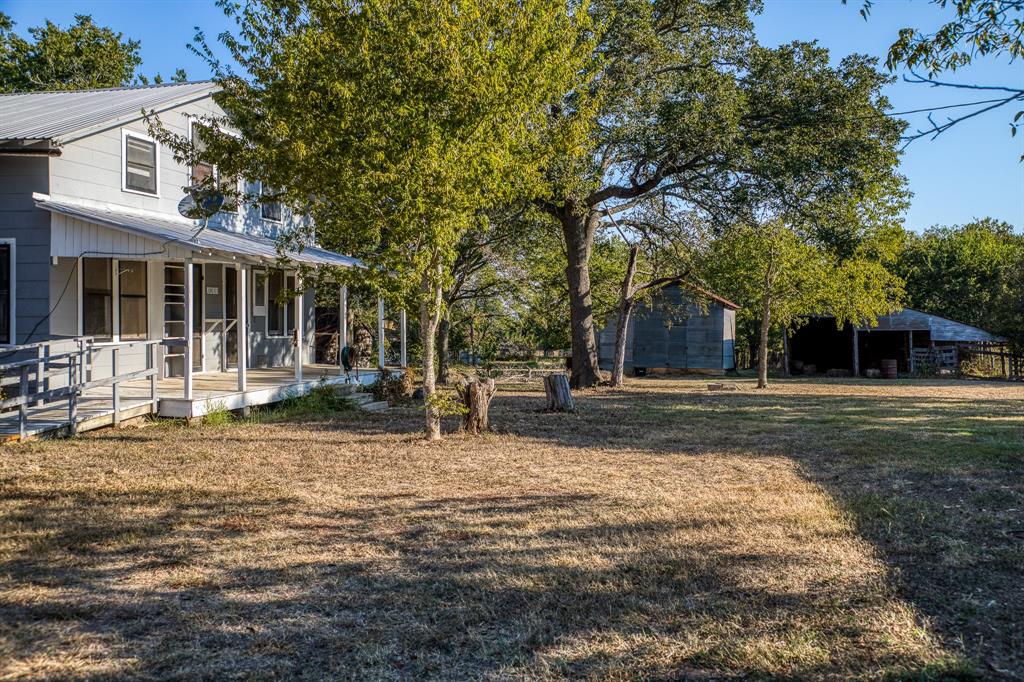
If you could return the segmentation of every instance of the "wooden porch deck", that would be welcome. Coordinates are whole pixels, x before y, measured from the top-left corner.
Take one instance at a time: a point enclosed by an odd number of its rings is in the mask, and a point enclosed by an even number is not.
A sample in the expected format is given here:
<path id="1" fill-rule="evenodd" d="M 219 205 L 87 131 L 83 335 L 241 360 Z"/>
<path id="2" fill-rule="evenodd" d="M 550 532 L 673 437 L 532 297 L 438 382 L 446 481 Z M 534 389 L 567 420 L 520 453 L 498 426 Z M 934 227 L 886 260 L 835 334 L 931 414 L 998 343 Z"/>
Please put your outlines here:
<path id="1" fill-rule="evenodd" d="M 334 384 L 344 383 L 346 379 L 337 366 L 311 364 L 303 366 L 303 382 L 296 382 L 293 367 L 250 369 L 247 374 L 247 391 L 238 392 L 236 371 L 193 374 L 193 395 L 191 401 L 183 398 L 183 378 L 166 378 L 158 380 L 156 410 L 151 400 L 149 379 L 126 381 L 120 385 L 120 408 L 116 417 L 112 405 L 112 388 L 108 386 L 86 390 L 79 398 L 77 404 L 77 428 L 79 432 L 111 425 L 120 421 L 147 415 L 176 418 L 196 418 L 218 409 L 234 410 L 269 404 L 308 392 L 322 380 Z M 66 401 L 27 407 L 26 438 L 64 435 L 69 434 L 69 417 Z M 0 441 L 20 440 L 17 410 L 0 414 Z M 358 383 L 363 385 L 374 382 L 381 371 L 377 369 L 360 369 Z M 356 383 L 354 370 L 351 382 Z"/>

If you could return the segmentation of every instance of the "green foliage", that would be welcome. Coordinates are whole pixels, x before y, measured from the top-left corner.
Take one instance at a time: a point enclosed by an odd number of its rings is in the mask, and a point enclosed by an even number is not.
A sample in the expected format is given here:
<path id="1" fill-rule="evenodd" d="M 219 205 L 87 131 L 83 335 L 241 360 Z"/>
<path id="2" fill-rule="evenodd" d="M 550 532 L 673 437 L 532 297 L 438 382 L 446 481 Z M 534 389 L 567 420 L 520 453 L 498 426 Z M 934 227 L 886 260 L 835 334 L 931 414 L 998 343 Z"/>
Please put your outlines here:
<path id="1" fill-rule="evenodd" d="M 14 21 L 0 11 L 0 92 L 54 90 L 71 90 L 122 86 L 130 84 L 141 61 L 139 54 L 140 43 L 108 28 L 97 26 L 89 15 L 76 15 L 74 24 L 65 30 L 48 20 L 43 26 L 33 27 L 28 30 L 32 40 L 26 40 L 14 33 Z"/>
<path id="2" fill-rule="evenodd" d="M 234 416 L 224 403 L 220 402 L 210 406 L 207 412 L 202 419 L 203 424 L 209 426 L 222 426 L 230 423 L 234 421 Z"/>
<path id="3" fill-rule="evenodd" d="M 419 311 L 425 388 L 428 396 L 434 389 L 433 343 L 443 311 L 443 296 L 462 237 L 472 229 L 485 229 L 487 211 L 535 194 L 539 168 L 548 165 L 554 140 L 544 126 L 549 109 L 567 92 L 581 86 L 589 51 L 586 10 L 573 13 L 559 0 L 466 0 L 451 4 L 432 0 L 378 0 L 344 4 L 329 0 L 259 0 L 241 5 L 224 0 L 218 4 L 237 21 L 237 33 L 220 36 L 231 56 L 248 75 L 244 79 L 219 60 L 200 34 L 198 50 L 207 56 L 223 89 L 218 99 L 242 134 L 241 140 L 221 133 L 222 120 L 207 121 L 214 132 L 206 152 L 225 174 L 256 178 L 282 189 L 279 198 L 313 217 L 318 241 L 326 247 L 362 257 L 374 267 L 335 275 L 362 278 L 400 305 Z M 194 153 L 187 140 L 170 140 L 162 135 L 181 158 Z M 438 437 L 437 419 L 428 406 L 427 436 Z M 289 236 L 298 242 L 310 235 L 300 230 Z"/>
<path id="4" fill-rule="evenodd" d="M 919 235 L 912 233 L 895 268 L 907 283 L 907 306 L 976 326 L 1009 337 L 1018 348 L 1024 349 L 1024 235 L 1014 233 L 1012 226 L 987 217 L 962 226 L 934 227 Z"/>
<path id="5" fill-rule="evenodd" d="M 261 410 L 254 413 L 252 420 L 262 422 L 286 420 L 298 417 L 328 417 L 340 414 L 351 413 L 357 410 L 355 403 L 346 396 L 340 393 L 335 386 L 321 381 L 307 393 L 300 395 L 293 395 L 269 409 Z"/>
<path id="6" fill-rule="evenodd" d="M 848 322 L 871 323 L 879 316 L 898 309 L 903 295 L 903 282 L 888 270 L 885 264 L 870 256 L 870 238 L 864 238 L 865 248 L 846 258 L 839 258 L 824 245 L 803 237 L 798 232 L 777 221 L 759 226 L 736 225 L 711 245 L 706 257 L 705 272 L 714 289 L 742 306 L 737 315 L 738 331 L 751 346 L 756 338 L 764 350 L 772 337 L 772 329 L 797 327 L 807 316 L 819 314 L 834 316 L 839 327 Z"/>
<path id="7" fill-rule="evenodd" d="M 376 401 L 387 401 L 389 405 L 394 406 L 406 404 L 410 401 L 414 386 L 413 378 L 411 371 L 406 371 L 399 374 L 382 374 L 371 384 L 367 386 L 367 390 L 371 393 Z"/>
<path id="8" fill-rule="evenodd" d="M 954 71 L 969 64 L 977 57 L 1004 55 L 1012 60 L 1024 57 L 1024 5 L 1018 0 L 929 0 L 942 10 L 952 6 L 955 17 L 930 34 L 913 28 L 905 28 L 900 31 L 898 40 L 891 46 L 886 62 L 891 70 L 902 64 L 911 69 L 922 68 L 933 75 L 943 71 Z M 871 2 L 865 4 L 865 10 L 869 10 Z"/>

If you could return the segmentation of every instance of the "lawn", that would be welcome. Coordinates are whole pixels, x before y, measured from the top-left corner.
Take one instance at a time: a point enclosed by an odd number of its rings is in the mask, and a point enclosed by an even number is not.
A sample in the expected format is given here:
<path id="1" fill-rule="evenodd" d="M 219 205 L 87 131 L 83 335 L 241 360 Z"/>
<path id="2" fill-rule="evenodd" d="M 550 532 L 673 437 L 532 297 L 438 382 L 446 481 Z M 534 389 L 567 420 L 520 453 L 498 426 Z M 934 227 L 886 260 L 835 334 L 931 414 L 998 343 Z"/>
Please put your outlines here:
<path id="1" fill-rule="evenodd" d="M 976 382 L 790 380 L 758 393 L 744 380 L 738 392 L 710 393 L 704 380 L 644 380 L 578 395 L 578 414 L 546 414 L 539 386 L 503 389 L 491 409 L 496 434 L 427 444 L 418 439 L 419 416 L 411 410 L 196 427 L 162 423 L 56 441 L 7 446 L 0 454 L 0 679 L 121 677 L 222 679 L 232 677 L 421 679 L 544 678 L 1011 678 L 1024 676 L 1024 386 Z"/>

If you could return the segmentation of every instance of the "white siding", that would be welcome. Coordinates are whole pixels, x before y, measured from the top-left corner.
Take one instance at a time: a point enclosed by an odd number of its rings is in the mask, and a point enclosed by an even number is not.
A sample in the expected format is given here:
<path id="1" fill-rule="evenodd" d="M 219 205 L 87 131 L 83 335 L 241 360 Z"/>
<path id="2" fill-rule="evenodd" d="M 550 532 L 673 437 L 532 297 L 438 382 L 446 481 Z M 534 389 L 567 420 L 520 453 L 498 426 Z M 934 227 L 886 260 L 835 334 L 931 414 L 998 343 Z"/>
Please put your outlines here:
<path id="1" fill-rule="evenodd" d="M 59 214 L 52 214 L 50 256 L 73 257 L 81 256 L 98 257 L 108 256 L 129 259 L 135 258 L 169 260 L 186 258 L 190 256 L 190 252 L 172 244 L 164 244 L 159 241 Z"/>
<path id="2" fill-rule="evenodd" d="M 49 193 L 53 198 L 98 202 L 116 207 L 150 211 L 178 217 L 177 205 L 190 181 L 190 168 L 176 163 L 170 150 L 162 145 L 159 152 L 159 198 L 122 190 L 122 130 L 148 136 L 148 127 L 141 116 L 135 121 L 76 140 L 63 146 L 61 156 L 51 160 Z M 303 224 L 306 219 L 285 209 L 282 224 L 263 220 L 258 205 L 245 204 L 240 212 L 224 212 L 211 219 L 211 224 L 225 229 L 274 237 L 284 230 Z M 209 98 L 158 113 L 160 121 L 170 131 L 179 135 L 188 135 L 189 116 L 222 115 L 222 110 Z M 254 182 L 245 182 L 245 192 L 256 194 L 259 186 Z"/>

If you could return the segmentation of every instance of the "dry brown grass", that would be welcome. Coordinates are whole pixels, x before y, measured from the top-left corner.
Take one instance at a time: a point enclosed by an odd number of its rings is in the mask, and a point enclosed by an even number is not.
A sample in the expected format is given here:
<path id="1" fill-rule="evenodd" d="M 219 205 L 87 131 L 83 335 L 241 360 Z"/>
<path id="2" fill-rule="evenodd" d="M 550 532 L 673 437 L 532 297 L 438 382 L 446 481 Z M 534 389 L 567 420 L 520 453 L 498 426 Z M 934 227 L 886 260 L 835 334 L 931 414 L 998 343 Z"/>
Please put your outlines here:
<path id="1" fill-rule="evenodd" d="M 619 391 L 599 390 L 580 396 L 577 415 L 544 414 L 537 389 L 505 390 L 494 401 L 491 418 L 499 433 L 476 439 L 454 436 L 437 445 L 418 440 L 416 412 L 196 428 L 166 425 L 5 448 L 0 459 L 0 678 L 449 678 L 909 678 L 1024 675 L 1022 549 L 1024 388 L 965 382 L 872 384 L 847 380 L 782 382 L 769 392 L 706 393 L 704 380 L 646 380 Z"/>

